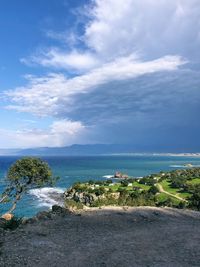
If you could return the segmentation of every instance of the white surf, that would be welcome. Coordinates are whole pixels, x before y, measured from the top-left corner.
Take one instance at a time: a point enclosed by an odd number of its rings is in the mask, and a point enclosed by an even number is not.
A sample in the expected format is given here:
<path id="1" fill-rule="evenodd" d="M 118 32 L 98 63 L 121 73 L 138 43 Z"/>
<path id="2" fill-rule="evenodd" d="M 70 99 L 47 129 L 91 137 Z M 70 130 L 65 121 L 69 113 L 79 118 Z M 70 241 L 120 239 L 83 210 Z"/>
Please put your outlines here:
<path id="1" fill-rule="evenodd" d="M 60 188 L 56 188 L 46 187 L 45 188 L 35 189 L 31 189 L 29 192 L 29 194 L 35 197 L 38 202 L 38 206 L 40 206 L 49 207 L 49 208 L 53 206 L 54 205 L 63 205 L 63 196 L 64 190 Z"/>

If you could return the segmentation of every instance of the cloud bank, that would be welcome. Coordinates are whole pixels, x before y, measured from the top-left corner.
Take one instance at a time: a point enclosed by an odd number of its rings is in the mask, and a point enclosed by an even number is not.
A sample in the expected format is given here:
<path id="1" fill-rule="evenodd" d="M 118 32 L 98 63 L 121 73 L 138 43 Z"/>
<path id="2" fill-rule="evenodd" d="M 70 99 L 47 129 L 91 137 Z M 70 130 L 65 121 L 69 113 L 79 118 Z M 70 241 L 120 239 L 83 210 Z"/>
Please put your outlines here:
<path id="1" fill-rule="evenodd" d="M 40 116 L 50 116 L 56 120 L 75 123 L 77 129 L 72 138 L 62 132 L 59 133 L 54 145 L 63 145 L 83 140 L 87 143 L 96 141 L 101 142 L 130 143 L 136 144 L 141 143 L 148 145 L 150 138 L 152 146 L 158 144 L 162 146 L 164 142 L 168 145 L 178 143 L 179 149 L 184 149 L 184 144 L 189 144 L 195 141 L 200 149 L 200 142 L 196 141 L 196 133 L 200 133 L 200 129 L 196 122 L 199 107 L 200 93 L 199 89 L 200 81 L 199 75 L 200 41 L 200 5 L 198 0 L 126 0 L 94 0 L 85 6 L 83 13 L 87 18 L 81 35 L 73 35 L 73 39 L 79 39 L 79 46 L 75 40 L 73 47 L 49 47 L 22 60 L 25 64 L 37 64 L 51 71 L 47 76 L 37 77 L 29 75 L 25 85 L 5 92 L 5 95 L 10 103 L 5 108 L 23 112 L 27 112 Z M 42 135 L 40 143 L 46 145 L 50 141 Z M 57 33 L 61 40 L 70 40 L 67 36 Z M 60 128 L 58 123 L 50 131 L 50 137 L 53 133 L 53 129 Z M 87 131 L 88 137 L 83 132 L 84 128 L 91 129 Z"/>

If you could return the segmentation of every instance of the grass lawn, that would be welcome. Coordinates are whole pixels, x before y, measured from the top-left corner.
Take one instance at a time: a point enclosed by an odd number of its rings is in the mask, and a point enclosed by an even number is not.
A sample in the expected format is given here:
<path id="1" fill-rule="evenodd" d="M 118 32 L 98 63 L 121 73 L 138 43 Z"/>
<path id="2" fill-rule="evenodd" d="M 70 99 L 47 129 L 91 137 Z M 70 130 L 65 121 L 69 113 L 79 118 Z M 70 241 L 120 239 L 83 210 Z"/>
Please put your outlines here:
<path id="1" fill-rule="evenodd" d="M 123 188 L 128 191 L 133 191 L 133 187 L 138 187 L 144 190 L 148 190 L 150 187 L 151 186 L 141 184 L 136 181 L 132 183 L 132 186 L 122 187 L 124 186 L 120 184 L 122 183 L 115 183 L 111 186 L 102 186 L 105 188 L 112 188 L 113 191 L 117 191 L 117 190 L 120 188 L 118 187 Z"/>
<path id="2" fill-rule="evenodd" d="M 150 188 L 150 186 L 148 185 L 141 184 L 136 181 L 133 183 L 134 188 L 135 187 L 139 187 L 144 190 L 149 190 Z"/>
<path id="3" fill-rule="evenodd" d="M 180 200 L 176 199 L 178 198 L 172 197 L 164 193 L 160 193 L 156 195 L 156 199 L 160 202 L 163 202 L 170 198 L 172 200 L 174 205 L 176 205 L 180 203 Z"/>
<path id="4" fill-rule="evenodd" d="M 168 180 L 164 180 L 159 184 L 161 184 L 164 190 L 174 195 L 176 195 L 185 199 L 186 199 L 186 198 L 191 196 L 191 194 L 186 192 L 180 192 L 180 189 L 176 188 L 172 188 L 170 185 L 170 182 Z"/>
<path id="5" fill-rule="evenodd" d="M 192 180 L 187 182 L 187 184 L 191 184 L 195 185 L 200 184 L 200 178 L 194 178 L 196 179 L 192 179 Z"/>

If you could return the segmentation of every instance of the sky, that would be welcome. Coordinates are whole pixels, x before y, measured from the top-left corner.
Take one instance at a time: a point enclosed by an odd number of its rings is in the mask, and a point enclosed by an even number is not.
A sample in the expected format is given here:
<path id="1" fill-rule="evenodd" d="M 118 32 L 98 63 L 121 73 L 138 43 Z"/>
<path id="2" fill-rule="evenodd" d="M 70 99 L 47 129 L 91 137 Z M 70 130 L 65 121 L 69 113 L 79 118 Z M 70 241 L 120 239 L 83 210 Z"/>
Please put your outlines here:
<path id="1" fill-rule="evenodd" d="M 128 144 L 135 145 L 136 150 L 155 151 L 200 152 L 200 125 L 199 120 L 200 112 L 200 0 L 47 0 L 0 0 L 0 148 L 59 147 L 75 144 Z"/>

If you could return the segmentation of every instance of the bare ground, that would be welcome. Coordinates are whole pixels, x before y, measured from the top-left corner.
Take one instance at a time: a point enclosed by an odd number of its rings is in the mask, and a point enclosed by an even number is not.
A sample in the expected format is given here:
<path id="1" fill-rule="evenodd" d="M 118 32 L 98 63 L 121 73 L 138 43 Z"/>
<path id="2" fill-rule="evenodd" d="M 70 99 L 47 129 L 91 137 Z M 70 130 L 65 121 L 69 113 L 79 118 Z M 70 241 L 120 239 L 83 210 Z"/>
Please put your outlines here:
<path id="1" fill-rule="evenodd" d="M 200 265 L 200 213 L 192 211 L 186 211 L 167 208 L 156 208 L 145 207 L 141 208 L 130 208 L 126 210 L 119 208 L 94 209 L 93 211 L 86 211 L 79 214 L 52 214 L 50 218 L 44 218 L 22 226 L 13 232 L 0 233 L 0 267 L 8 266 L 53 267 L 61 266 L 66 267 L 88 267 L 109 266 L 130 267 L 134 266 L 138 267 L 142 266 L 169 267 L 188 267 Z"/>

